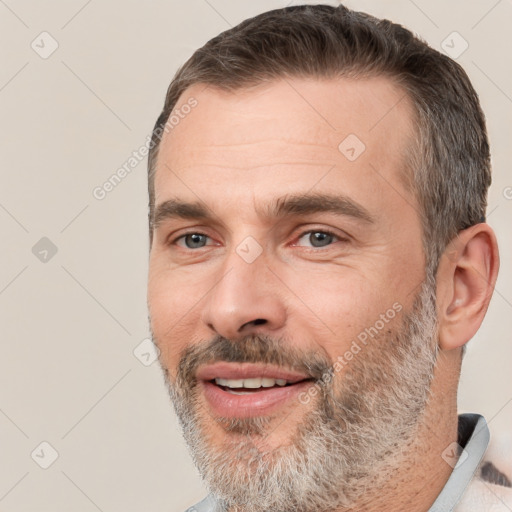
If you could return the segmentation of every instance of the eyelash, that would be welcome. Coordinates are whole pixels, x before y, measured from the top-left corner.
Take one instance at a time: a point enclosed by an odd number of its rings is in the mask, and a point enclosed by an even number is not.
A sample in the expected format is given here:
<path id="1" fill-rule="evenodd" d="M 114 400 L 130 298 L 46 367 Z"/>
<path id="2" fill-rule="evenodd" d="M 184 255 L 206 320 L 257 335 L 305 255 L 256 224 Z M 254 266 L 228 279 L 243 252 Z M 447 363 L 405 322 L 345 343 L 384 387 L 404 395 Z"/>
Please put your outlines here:
<path id="1" fill-rule="evenodd" d="M 310 229 L 303 232 L 298 236 L 297 240 L 301 239 L 306 235 L 314 233 L 323 233 L 338 239 L 337 241 L 342 242 L 347 242 L 349 237 L 343 237 L 335 232 L 328 229 L 323 228 L 321 229 Z M 195 234 L 205 236 L 211 239 L 207 234 L 197 231 L 189 231 L 191 232 L 184 233 L 170 241 L 170 245 L 175 245 L 179 240 L 183 239 L 187 236 Z M 334 242 L 324 247 L 303 247 L 303 249 L 311 249 L 317 252 L 321 249 L 328 249 Z M 183 247 L 180 247 L 185 250 L 194 251 L 205 248 L 207 246 L 196 249 Z"/>

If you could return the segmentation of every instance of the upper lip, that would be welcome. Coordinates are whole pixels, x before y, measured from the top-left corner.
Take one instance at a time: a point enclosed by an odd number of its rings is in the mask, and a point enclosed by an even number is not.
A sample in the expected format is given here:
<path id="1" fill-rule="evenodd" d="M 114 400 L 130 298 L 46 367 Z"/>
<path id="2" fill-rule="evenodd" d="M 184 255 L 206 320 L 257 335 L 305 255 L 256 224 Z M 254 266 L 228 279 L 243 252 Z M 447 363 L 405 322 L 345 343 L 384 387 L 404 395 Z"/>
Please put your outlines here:
<path id="1" fill-rule="evenodd" d="M 290 370 L 270 365 L 247 363 L 238 363 L 218 362 L 213 364 L 201 366 L 197 371 L 196 376 L 198 380 L 209 381 L 218 378 L 229 379 L 247 379 L 260 377 L 265 378 L 281 379 L 285 380 L 289 383 L 294 383 L 308 379 L 312 376 Z"/>

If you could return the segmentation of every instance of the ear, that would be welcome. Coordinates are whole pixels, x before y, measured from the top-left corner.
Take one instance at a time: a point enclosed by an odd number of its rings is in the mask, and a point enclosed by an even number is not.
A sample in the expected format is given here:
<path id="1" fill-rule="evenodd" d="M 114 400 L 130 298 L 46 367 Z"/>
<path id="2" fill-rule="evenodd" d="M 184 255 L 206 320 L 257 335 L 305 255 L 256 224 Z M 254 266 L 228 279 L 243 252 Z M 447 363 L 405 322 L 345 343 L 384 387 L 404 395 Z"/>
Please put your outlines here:
<path id="1" fill-rule="evenodd" d="M 489 304 L 496 282 L 499 265 L 499 254 L 495 234 L 491 227 L 485 223 L 480 223 L 460 232 L 447 247 L 440 260 L 436 277 L 437 289 L 437 302 L 439 326 L 439 345 L 442 350 L 450 350 L 458 348 L 467 343 L 475 334 L 481 325 Z"/>

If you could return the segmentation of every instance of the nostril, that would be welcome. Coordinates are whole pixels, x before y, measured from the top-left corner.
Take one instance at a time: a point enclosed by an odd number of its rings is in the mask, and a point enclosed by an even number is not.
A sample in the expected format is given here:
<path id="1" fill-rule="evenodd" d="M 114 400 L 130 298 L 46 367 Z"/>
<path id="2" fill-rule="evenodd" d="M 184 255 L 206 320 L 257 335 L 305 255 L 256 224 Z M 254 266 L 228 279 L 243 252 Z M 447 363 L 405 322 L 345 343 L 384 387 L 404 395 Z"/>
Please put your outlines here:
<path id="1" fill-rule="evenodd" d="M 255 325 L 259 325 L 264 324 L 268 321 L 264 319 L 257 319 L 252 322 Z"/>

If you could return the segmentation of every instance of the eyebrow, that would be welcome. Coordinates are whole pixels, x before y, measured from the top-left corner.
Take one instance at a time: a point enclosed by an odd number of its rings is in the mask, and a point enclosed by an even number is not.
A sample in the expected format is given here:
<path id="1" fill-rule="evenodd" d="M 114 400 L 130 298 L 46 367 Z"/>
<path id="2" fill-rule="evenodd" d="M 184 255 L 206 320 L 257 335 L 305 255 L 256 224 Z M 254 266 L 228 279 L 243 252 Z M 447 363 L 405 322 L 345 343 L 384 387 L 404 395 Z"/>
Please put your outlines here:
<path id="1" fill-rule="evenodd" d="M 338 215 L 350 217 L 365 223 L 374 223 L 375 219 L 366 208 L 344 195 L 320 194 L 311 194 L 287 195 L 272 201 L 257 212 L 262 217 L 277 219 L 293 215 L 304 216 L 316 213 L 332 213 Z M 164 221 L 172 219 L 199 220 L 214 220 L 215 216 L 205 204 L 200 202 L 189 203 L 173 198 L 163 202 L 156 207 L 152 223 L 153 229 L 157 229 Z"/>

